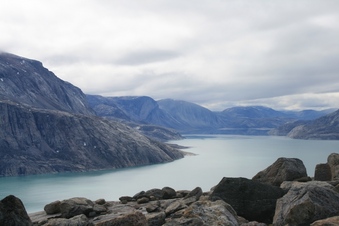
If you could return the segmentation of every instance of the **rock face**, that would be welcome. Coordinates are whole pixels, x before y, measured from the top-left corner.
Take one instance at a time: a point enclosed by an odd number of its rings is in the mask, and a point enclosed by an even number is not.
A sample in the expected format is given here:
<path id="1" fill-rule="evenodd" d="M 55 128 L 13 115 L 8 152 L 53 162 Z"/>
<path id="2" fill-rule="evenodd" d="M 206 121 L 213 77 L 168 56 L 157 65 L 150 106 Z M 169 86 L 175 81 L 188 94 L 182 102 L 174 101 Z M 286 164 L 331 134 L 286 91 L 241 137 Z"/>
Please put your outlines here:
<path id="1" fill-rule="evenodd" d="M 330 166 L 332 178 L 330 179 L 335 180 L 339 180 L 339 154 L 337 153 L 333 153 L 329 155 L 327 160 L 327 164 Z"/>
<path id="2" fill-rule="evenodd" d="M 221 199 L 232 206 L 239 216 L 241 216 L 251 221 L 257 221 L 267 223 L 271 223 L 274 215 L 275 210 L 276 200 L 284 195 L 283 190 L 277 187 L 244 178 L 223 178 L 215 188 L 211 194 L 210 197 L 211 200 L 217 200 Z"/>
<path id="3" fill-rule="evenodd" d="M 13 102 L 28 105 L 37 108 L 55 110 L 94 115 L 94 111 L 88 105 L 85 94 L 78 88 L 67 82 L 63 81 L 57 77 L 50 71 L 48 69 L 44 68 L 41 62 L 17 56 L 7 53 L 0 53 L 0 100 L 9 100 Z"/>
<path id="4" fill-rule="evenodd" d="M 303 163 L 300 159 L 292 158 L 279 158 L 271 165 L 264 170 L 256 174 L 252 179 L 255 180 L 265 183 L 267 183 L 276 186 L 280 186 L 280 184 L 284 181 L 292 181 L 296 179 L 302 178 L 307 176 L 306 168 Z"/>
<path id="5" fill-rule="evenodd" d="M 324 164 L 317 164 L 315 169 L 314 180 L 319 181 L 331 181 L 332 179 L 331 167 L 326 163 L 322 163 Z"/>
<path id="6" fill-rule="evenodd" d="M 57 78 L 53 73 L 42 67 L 41 63 L 9 54 L 0 54 L 0 122 L 1 126 L 0 135 L 0 176 L 8 176 L 64 172 L 84 171 L 102 169 L 110 169 L 167 162 L 184 157 L 181 152 L 164 144 L 157 142 L 142 135 L 136 130 L 118 122 L 105 120 L 94 115 L 93 111 L 89 108 L 84 95 L 81 90 Z"/>
<path id="7" fill-rule="evenodd" d="M 33 224 L 32 223 L 21 200 L 16 197 L 12 195 L 6 197 L 0 201 L 0 225 L 7 226 L 30 226 Z"/>
<path id="8" fill-rule="evenodd" d="M 277 226 L 290 225 L 309 225 L 315 221 L 338 215 L 339 213 L 339 194 L 335 191 L 331 187 L 328 183 L 324 182 L 308 182 L 306 183 L 297 183 L 289 190 L 287 194 L 278 200 L 276 210 L 274 217 L 273 224 Z"/>

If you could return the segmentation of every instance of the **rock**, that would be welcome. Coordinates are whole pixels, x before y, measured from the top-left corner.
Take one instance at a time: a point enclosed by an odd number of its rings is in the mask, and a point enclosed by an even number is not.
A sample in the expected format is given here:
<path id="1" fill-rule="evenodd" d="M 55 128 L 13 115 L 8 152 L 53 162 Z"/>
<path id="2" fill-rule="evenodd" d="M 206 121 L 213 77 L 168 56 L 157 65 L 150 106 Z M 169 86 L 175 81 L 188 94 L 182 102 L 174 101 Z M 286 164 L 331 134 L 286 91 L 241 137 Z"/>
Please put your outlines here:
<path id="1" fill-rule="evenodd" d="M 166 216 L 165 212 L 162 211 L 162 212 L 153 213 L 149 214 L 147 214 L 146 218 L 148 225 L 149 226 L 160 226 L 164 224 L 165 222 Z"/>
<path id="2" fill-rule="evenodd" d="M 339 225 L 339 216 L 336 216 L 332 217 L 316 221 L 311 224 L 311 226 L 330 226 Z"/>
<path id="3" fill-rule="evenodd" d="M 141 191 L 139 192 L 132 197 L 134 200 L 138 200 L 140 198 L 145 197 L 145 193 L 147 193 L 145 191 Z"/>
<path id="4" fill-rule="evenodd" d="M 274 217 L 273 224 L 277 226 L 284 225 L 309 225 L 315 221 L 318 220 L 334 216 L 339 214 L 339 194 L 333 190 L 333 186 L 326 182 L 312 181 L 313 182 L 301 183 L 293 184 L 288 193 L 281 198 L 277 202 L 276 211 Z"/>
<path id="5" fill-rule="evenodd" d="M 84 214 L 88 217 L 90 213 L 93 212 L 94 203 L 90 200 L 85 198 L 79 197 L 69 199 L 61 201 L 60 208 L 61 216 L 64 218 L 69 218 L 73 217 L 77 215 Z"/>
<path id="6" fill-rule="evenodd" d="M 0 225 L 7 226 L 30 226 L 32 225 L 32 221 L 30 219 L 22 202 L 20 199 L 12 195 L 9 195 L 0 201 Z"/>
<path id="7" fill-rule="evenodd" d="M 104 205 L 94 204 L 93 208 L 93 212 L 95 212 L 95 214 L 101 214 L 107 212 L 107 209 Z"/>
<path id="8" fill-rule="evenodd" d="M 166 216 L 168 216 L 173 213 L 179 210 L 183 209 L 187 207 L 181 200 L 177 200 L 173 202 L 165 209 Z"/>
<path id="9" fill-rule="evenodd" d="M 46 205 L 45 204 L 44 210 L 46 213 L 47 214 L 53 214 L 60 213 L 60 206 L 61 202 L 58 200 L 56 201 L 55 201 Z"/>
<path id="10" fill-rule="evenodd" d="M 255 180 L 265 183 L 267 183 L 276 186 L 280 186 L 280 184 L 284 181 L 292 181 L 299 178 L 306 177 L 307 177 L 306 167 L 305 167 L 303 163 L 300 159 L 292 158 L 278 158 L 275 162 L 264 170 L 256 174 L 252 179 Z"/>
<path id="11" fill-rule="evenodd" d="M 241 226 L 267 226 L 267 224 L 258 222 L 256 221 L 253 221 L 249 222 L 241 224 Z"/>
<path id="12" fill-rule="evenodd" d="M 211 200 L 216 200 L 220 199 L 231 205 L 237 213 L 238 215 L 243 217 L 251 221 L 256 221 L 266 223 L 271 223 L 273 219 L 276 204 L 276 200 L 284 195 L 284 193 L 282 189 L 278 187 L 267 184 L 262 183 L 254 180 L 250 180 L 245 178 L 228 178 L 224 177 L 215 188 L 210 197 Z"/>
<path id="13" fill-rule="evenodd" d="M 94 225 L 97 226 L 147 226 L 148 224 L 146 218 L 141 212 L 135 211 L 135 212 L 127 214 L 120 216 L 113 215 L 113 216 L 108 214 L 103 216 L 99 219 L 95 221 L 94 220 Z"/>
<path id="14" fill-rule="evenodd" d="M 147 203 L 151 200 L 147 197 L 141 197 L 143 198 L 139 198 L 137 201 L 138 205 L 139 204 Z"/>
<path id="15" fill-rule="evenodd" d="M 333 153 L 329 155 L 327 159 L 327 162 L 331 169 L 332 180 L 339 180 L 339 154 L 337 153 Z"/>
<path id="16" fill-rule="evenodd" d="M 181 225 L 197 225 L 206 226 L 229 225 L 239 225 L 237 219 L 237 215 L 233 208 L 228 204 L 221 200 L 213 201 L 215 202 L 209 200 L 205 201 L 198 201 L 193 204 L 183 211 L 183 215 L 181 218 L 169 220 L 164 226 Z"/>
<path id="17" fill-rule="evenodd" d="M 176 197 L 176 192 L 173 188 L 169 187 L 165 187 L 163 188 L 162 189 L 163 193 L 164 191 L 163 198 L 166 199 L 171 199 Z"/>
<path id="18" fill-rule="evenodd" d="M 91 226 L 91 224 L 88 219 L 84 214 L 82 214 L 73 217 L 69 219 L 61 218 L 57 218 L 49 219 L 47 223 L 42 226 Z"/>
<path id="19" fill-rule="evenodd" d="M 132 197 L 128 196 L 123 196 L 118 199 L 122 202 L 120 203 L 127 204 L 129 202 L 134 200 Z"/>
<path id="20" fill-rule="evenodd" d="M 99 199 L 95 201 L 96 204 L 103 205 L 107 202 L 106 201 L 105 199 Z"/>
<path id="21" fill-rule="evenodd" d="M 158 201 L 154 201 L 150 203 L 146 206 L 146 211 L 149 213 L 156 211 L 160 206 L 160 202 Z"/>
<path id="22" fill-rule="evenodd" d="M 330 165 L 326 163 L 322 163 L 324 164 L 317 164 L 315 168 L 314 180 L 321 181 L 330 181 L 332 180 L 332 176 L 331 169 Z"/>
<path id="23" fill-rule="evenodd" d="M 149 198 L 150 199 L 156 200 L 163 199 L 163 197 L 165 193 L 163 190 L 155 188 L 156 189 L 151 189 L 145 192 L 145 196 Z"/>
<path id="24" fill-rule="evenodd" d="M 203 193 L 201 188 L 199 187 L 197 187 L 194 189 L 185 196 L 184 199 L 187 199 L 193 197 L 197 200 L 199 200 L 199 199 Z"/>

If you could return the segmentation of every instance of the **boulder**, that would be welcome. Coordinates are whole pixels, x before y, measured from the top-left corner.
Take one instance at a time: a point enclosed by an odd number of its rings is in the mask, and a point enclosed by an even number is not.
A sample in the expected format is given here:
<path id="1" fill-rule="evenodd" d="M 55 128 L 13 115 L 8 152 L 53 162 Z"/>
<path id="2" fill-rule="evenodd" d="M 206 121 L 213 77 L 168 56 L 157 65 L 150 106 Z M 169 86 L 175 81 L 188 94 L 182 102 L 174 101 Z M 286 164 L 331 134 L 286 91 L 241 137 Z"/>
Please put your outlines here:
<path id="1" fill-rule="evenodd" d="M 168 216 L 173 213 L 185 208 L 187 208 L 187 207 L 181 200 L 177 200 L 173 202 L 165 209 L 166 216 Z"/>
<path id="2" fill-rule="evenodd" d="M 90 226 L 92 225 L 89 221 L 87 217 L 83 214 L 72 217 L 73 218 L 68 219 L 62 218 L 57 218 L 49 219 L 47 223 L 42 226 Z"/>
<path id="3" fill-rule="evenodd" d="M 288 225 L 309 225 L 315 221 L 318 220 L 338 215 L 339 213 L 339 194 L 333 190 L 333 186 L 325 182 L 313 181 L 311 182 L 303 183 L 299 183 L 293 184 L 286 195 L 285 195 L 277 201 L 276 211 L 274 217 L 273 224 L 277 226 Z"/>
<path id="4" fill-rule="evenodd" d="M 163 197 L 165 193 L 164 191 L 160 189 L 154 188 L 155 189 L 151 189 L 145 192 L 145 196 L 152 200 L 156 200 L 163 199 Z"/>
<path id="5" fill-rule="evenodd" d="M 85 198 L 80 197 L 76 197 L 74 198 L 73 198 L 61 201 L 60 205 L 60 209 L 61 215 L 63 218 L 69 218 L 73 217 L 77 215 L 84 214 L 88 217 L 90 213 L 93 212 L 94 203 L 90 200 Z"/>
<path id="6" fill-rule="evenodd" d="M 127 204 L 129 202 L 133 201 L 133 197 L 127 196 L 123 196 L 118 199 L 122 202 L 120 203 Z"/>
<path id="7" fill-rule="evenodd" d="M 103 205 L 107 202 L 106 201 L 105 199 L 99 199 L 95 201 L 96 204 Z"/>
<path id="8" fill-rule="evenodd" d="M 331 169 L 330 165 L 326 163 L 321 163 L 323 164 L 317 164 L 315 168 L 314 180 L 319 181 L 330 181 L 332 180 L 332 176 Z"/>
<path id="9" fill-rule="evenodd" d="M 183 211 L 182 217 L 173 219 L 169 219 L 167 223 L 163 226 L 182 225 L 197 225 L 201 226 L 234 225 L 239 225 L 237 219 L 237 215 L 233 208 L 228 204 L 221 200 L 213 201 L 208 200 L 206 201 L 198 201 L 194 203 Z"/>
<path id="10" fill-rule="evenodd" d="M 53 214 L 60 213 L 60 206 L 61 202 L 58 200 L 56 201 L 55 201 L 46 205 L 45 204 L 44 210 L 48 215 Z"/>
<path id="11" fill-rule="evenodd" d="M 93 222 L 95 226 L 146 226 L 148 225 L 146 217 L 141 212 L 135 211 L 135 212 L 118 216 L 114 214 L 113 215 L 107 214 L 109 215 L 103 215 L 100 219 L 96 220 Z"/>
<path id="12" fill-rule="evenodd" d="M 0 225 L 9 226 L 31 226 L 32 222 L 28 215 L 24 206 L 21 200 L 13 195 L 9 195 L 0 201 Z"/>
<path id="13" fill-rule="evenodd" d="M 332 217 L 316 221 L 311 224 L 311 226 L 326 226 L 339 225 L 339 216 L 336 216 Z"/>
<path id="14" fill-rule="evenodd" d="M 171 199 L 176 197 L 176 192 L 173 188 L 169 187 L 165 187 L 163 188 L 162 189 L 163 193 L 164 191 L 163 198 L 166 199 Z"/>
<path id="15" fill-rule="evenodd" d="M 161 211 L 162 212 L 158 212 L 149 214 L 146 215 L 146 219 L 148 224 L 148 226 L 160 226 L 164 224 L 165 222 L 166 216 L 165 212 Z"/>
<path id="16" fill-rule="evenodd" d="M 215 188 L 211 194 L 210 197 L 211 200 L 216 200 L 220 199 L 231 205 L 237 213 L 238 215 L 243 217 L 251 221 L 256 221 L 266 223 L 271 223 L 273 219 L 277 199 L 282 197 L 284 193 L 282 189 L 278 187 L 256 181 L 243 178 L 228 178 L 224 177 Z"/>
<path id="17" fill-rule="evenodd" d="M 307 177 L 307 175 L 306 168 L 301 160 L 296 158 L 278 158 L 274 163 L 262 171 L 259 172 L 251 179 L 256 180 L 265 183 L 267 183 L 276 186 L 280 186 L 280 184 L 284 181 L 292 181 L 300 178 Z"/>
<path id="18" fill-rule="evenodd" d="M 333 153 L 329 155 L 327 159 L 327 163 L 328 163 L 331 169 L 332 180 L 339 180 L 339 154 L 337 153 Z"/>

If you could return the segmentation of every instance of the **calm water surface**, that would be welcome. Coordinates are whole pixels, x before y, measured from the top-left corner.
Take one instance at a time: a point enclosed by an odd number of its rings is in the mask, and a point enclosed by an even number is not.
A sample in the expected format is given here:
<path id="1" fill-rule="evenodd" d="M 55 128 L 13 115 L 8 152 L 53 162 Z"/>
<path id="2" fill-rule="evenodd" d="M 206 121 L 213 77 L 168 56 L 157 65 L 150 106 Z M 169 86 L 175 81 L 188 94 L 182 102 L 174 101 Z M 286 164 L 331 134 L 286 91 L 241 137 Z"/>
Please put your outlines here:
<path id="1" fill-rule="evenodd" d="M 330 153 L 339 152 L 339 141 L 295 140 L 283 137 L 232 136 L 228 135 L 204 136 L 188 136 L 183 140 L 170 142 L 190 147 L 187 151 L 197 154 L 196 156 L 188 156 L 182 159 L 170 163 L 124 169 L 120 170 L 102 171 L 83 173 L 67 173 L 55 175 L 46 175 L 0 178 L 0 200 L 11 193 L 22 200 L 29 213 L 43 210 L 44 205 L 56 200 L 61 200 L 73 197 L 84 197 L 94 200 L 101 198 L 108 200 L 118 200 L 119 196 L 127 195 L 132 196 L 142 190 L 147 190 L 153 188 L 161 188 L 165 186 L 170 186 L 177 190 L 182 189 L 190 190 L 199 185 L 206 192 L 224 177 L 242 177 L 251 178 L 258 172 L 264 169 L 280 157 L 288 157 L 299 158 L 304 162 L 309 176 L 313 176 L 316 164 L 325 163 Z"/>

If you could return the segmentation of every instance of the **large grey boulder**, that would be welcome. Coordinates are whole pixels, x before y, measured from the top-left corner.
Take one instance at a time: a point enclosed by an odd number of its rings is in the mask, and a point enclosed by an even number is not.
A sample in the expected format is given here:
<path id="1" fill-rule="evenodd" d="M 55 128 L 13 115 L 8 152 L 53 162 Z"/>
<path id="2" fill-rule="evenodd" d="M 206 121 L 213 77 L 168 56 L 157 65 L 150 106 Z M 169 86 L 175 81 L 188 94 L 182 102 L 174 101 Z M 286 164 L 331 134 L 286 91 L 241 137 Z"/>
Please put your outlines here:
<path id="1" fill-rule="evenodd" d="M 277 201 L 276 211 L 274 217 L 273 223 L 275 226 L 292 225 L 309 225 L 315 221 L 338 215 L 339 213 L 339 194 L 333 190 L 334 187 L 326 182 L 312 181 L 313 182 L 301 183 L 294 183 L 286 195 L 285 195 Z"/>
<path id="2" fill-rule="evenodd" d="M 336 216 L 332 217 L 316 221 L 311 224 L 311 226 L 330 226 L 339 225 L 339 216 Z"/>
<path id="3" fill-rule="evenodd" d="M 210 197 L 211 200 L 216 200 L 220 199 L 231 205 L 237 213 L 238 215 L 243 217 L 251 221 L 255 221 L 267 223 L 271 223 L 274 215 L 276 202 L 278 198 L 282 197 L 284 193 L 282 189 L 278 187 L 256 181 L 251 180 L 244 178 L 228 178 L 224 177 L 215 188 L 211 194 Z"/>
<path id="4" fill-rule="evenodd" d="M 79 215 L 84 214 L 88 217 L 90 213 L 93 212 L 94 203 L 90 200 L 85 198 L 80 197 L 76 197 L 74 198 L 73 198 L 61 201 L 60 205 L 60 209 L 61 215 L 63 218 L 70 218 Z"/>
<path id="5" fill-rule="evenodd" d="M 329 155 L 327 159 L 327 162 L 331 169 L 332 179 L 333 180 L 339 180 L 339 154 L 337 153 L 333 153 Z"/>
<path id="6" fill-rule="evenodd" d="M 90 223 L 88 218 L 83 214 L 72 217 L 72 218 L 69 219 L 61 218 L 55 218 L 49 219 L 47 223 L 42 226 L 92 226 L 92 224 Z"/>
<path id="7" fill-rule="evenodd" d="M 214 201 L 206 200 L 204 201 L 198 201 L 194 203 L 184 210 L 182 217 L 175 219 L 171 219 L 163 226 L 182 225 L 189 225 L 193 226 L 197 225 L 202 226 L 214 226 L 223 225 L 236 226 L 240 224 L 237 219 L 237 215 L 233 208 L 228 204 L 221 200 Z"/>
<path id="8" fill-rule="evenodd" d="M 0 201 L 0 225 L 9 226 L 30 226 L 33 224 L 32 223 L 21 200 L 13 195 L 9 195 Z"/>
<path id="9" fill-rule="evenodd" d="M 98 220 L 94 220 L 93 223 L 96 226 L 148 226 L 147 220 L 145 216 L 141 212 L 135 211 L 136 212 L 131 212 L 127 214 L 121 215 L 114 214 L 110 215 L 111 214 L 101 216 Z"/>
<path id="10" fill-rule="evenodd" d="M 252 179 L 255 180 L 265 183 L 267 183 L 276 186 L 280 186 L 280 184 L 284 181 L 292 181 L 300 178 L 307 177 L 307 173 L 306 168 L 301 160 L 296 158 L 278 158 L 274 163 L 262 171 L 261 171 L 255 175 Z"/>

